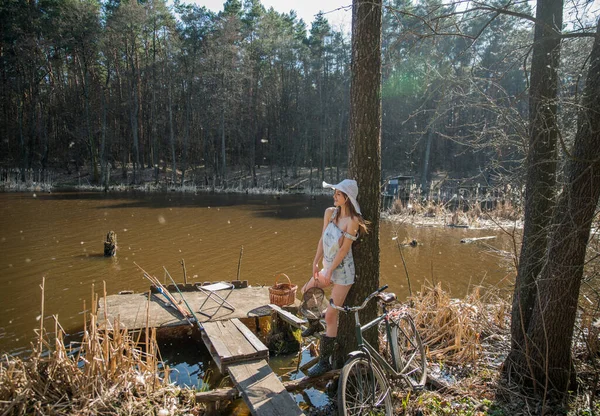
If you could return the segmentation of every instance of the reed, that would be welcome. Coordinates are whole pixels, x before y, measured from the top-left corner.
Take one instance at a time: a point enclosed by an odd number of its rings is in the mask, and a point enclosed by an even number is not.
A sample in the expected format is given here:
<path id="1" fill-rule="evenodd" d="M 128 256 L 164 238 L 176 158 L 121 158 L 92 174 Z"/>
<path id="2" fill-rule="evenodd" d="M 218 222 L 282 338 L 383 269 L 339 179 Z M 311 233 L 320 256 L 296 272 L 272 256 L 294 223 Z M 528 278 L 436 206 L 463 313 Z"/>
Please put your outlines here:
<path id="1" fill-rule="evenodd" d="M 450 364 L 457 365 L 474 364 L 481 358 L 482 350 L 482 342 L 485 338 L 505 332 L 507 327 L 509 307 L 507 301 L 503 300 L 491 288 L 483 295 L 480 287 L 475 287 L 463 300 L 453 299 L 442 288 L 440 283 L 434 286 L 423 286 L 420 292 L 410 299 L 413 306 L 410 312 L 413 317 L 428 351 L 428 359 L 435 361 L 440 361 Z"/>
<path id="2" fill-rule="evenodd" d="M 97 294 L 92 292 L 92 306 L 86 319 L 83 336 L 80 342 L 65 344 L 64 331 L 55 316 L 53 332 L 49 332 L 42 323 L 31 356 L 26 359 L 4 355 L 0 362 L 0 415 L 84 415 L 113 414 L 147 415 L 156 413 L 173 414 L 175 408 L 182 410 L 198 409 L 189 395 L 182 395 L 180 389 L 169 382 L 169 369 L 161 360 L 154 329 L 141 344 L 116 320 L 100 328 L 97 318 Z"/>
<path id="3" fill-rule="evenodd" d="M 446 202 L 427 200 L 422 200 L 418 198 L 412 198 L 405 203 L 399 199 L 394 200 L 391 206 L 387 211 L 387 214 L 398 216 L 415 216 L 427 218 L 437 218 L 443 220 L 445 225 L 466 225 L 478 227 L 486 223 L 490 220 L 515 222 L 522 219 L 523 213 L 521 209 L 513 205 L 510 201 L 498 202 L 493 208 L 485 209 L 475 201 L 471 201 L 471 203 L 461 203 L 456 206 L 452 205 L 454 198 Z"/>

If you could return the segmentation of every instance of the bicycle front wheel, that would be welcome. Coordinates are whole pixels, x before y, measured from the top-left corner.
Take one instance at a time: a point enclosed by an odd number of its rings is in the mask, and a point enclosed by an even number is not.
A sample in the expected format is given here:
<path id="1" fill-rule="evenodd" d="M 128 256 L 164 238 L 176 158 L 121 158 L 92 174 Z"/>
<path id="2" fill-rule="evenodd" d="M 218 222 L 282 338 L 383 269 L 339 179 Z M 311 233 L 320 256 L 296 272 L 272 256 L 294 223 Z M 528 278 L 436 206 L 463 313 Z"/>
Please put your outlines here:
<path id="1" fill-rule="evenodd" d="M 384 354 L 388 361 L 404 378 L 412 389 L 418 389 L 424 387 L 426 380 L 426 361 L 425 350 L 421 338 L 411 317 L 407 315 L 403 315 L 392 319 L 390 323 L 390 338 Z M 392 350 L 395 361 L 392 358 Z"/>
<path id="2" fill-rule="evenodd" d="M 390 388 L 379 367 L 376 365 L 369 366 L 369 362 L 364 358 L 353 358 L 346 363 L 342 369 L 338 386 L 338 407 L 340 416 L 353 415 L 378 415 L 393 416 L 393 408 Z"/>

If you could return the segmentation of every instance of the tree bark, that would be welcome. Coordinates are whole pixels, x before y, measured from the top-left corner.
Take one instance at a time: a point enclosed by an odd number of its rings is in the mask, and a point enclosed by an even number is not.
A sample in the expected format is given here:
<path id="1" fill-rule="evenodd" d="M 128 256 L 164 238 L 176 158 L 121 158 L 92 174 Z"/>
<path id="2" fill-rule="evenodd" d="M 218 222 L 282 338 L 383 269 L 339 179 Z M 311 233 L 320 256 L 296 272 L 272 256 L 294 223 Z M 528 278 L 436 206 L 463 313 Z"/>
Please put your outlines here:
<path id="1" fill-rule="evenodd" d="M 172 82 L 169 78 L 168 85 L 168 114 L 169 136 L 169 141 L 171 150 L 172 164 L 172 185 L 175 186 L 177 182 L 177 170 L 176 159 L 175 142 L 175 138 L 173 117 L 173 113 Z"/>
<path id="2" fill-rule="evenodd" d="M 192 67 L 188 83 L 187 90 L 183 87 L 185 99 L 185 109 L 184 130 L 182 151 L 181 164 L 182 175 L 181 178 L 181 186 L 185 186 L 185 176 L 188 165 L 188 155 L 190 138 L 192 103 L 193 83 L 195 72 Z"/>
<path id="3" fill-rule="evenodd" d="M 425 197 L 429 197 L 429 189 L 430 189 L 428 181 L 429 173 L 429 163 L 434 132 L 434 127 L 430 126 L 427 131 L 426 136 L 426 145 L 424 153 L 423 160 L 421 176 L 421 195 Z"/>
<path id="4" fill-rule="evenodd" d="M 377 289 L 379 282 L 379 227 L 381 160 L 381 44 L 382 0 L 353 0 L 352 41 L 352 59 L 349 158 L 349 176 L 357 181 L 359 188 L 358 198 L 364 218 L 369 221 L 369 233 L 360 236 L 360 245 L 353 247 L 356 271 L 356 279 L 345 301 L 349 305 L 356 305 L 362 302 L 367 295 Z M 338 361 L 342 361 L 356 346 L 353 315 L 341 313 L 338 336 L 339 352 Z M 361 315 L 361 320 L 367 321 L 375 317 L 377 302 L 371 302 Z M 377 343 L 377 333 L 365 334 L 370 343 Z"/>
<path id="5" fill-rule="evenodd" d="M 107 78 L 107 86 L 101 93 L 101 103 L 102 107 L 101 120 L 101 134 L 100 153 L 99 157 L 101 170 L 100 173 L 100 182 L 103 187 L 107 191 L 109 184 L 108 178 L 105 177 L 107 160 L 106 151 L 106 141 L 107 121 L 108 105 L 107 101 L 108 87 L 108 76 Z"/>
<path id="6" fill-rule="evenodd" d="M 86 144 L 87 144 L 90 156 L 90 167 L 93 173 L 93 183 L 99 183 L 99 175 L 97 163 L 97 151 L 92 128 L 90 109 L 90 74 L 86 57 L 82 56 L 81 58 L 82 62 L 82 82 L 84 103 L 85 119 L 85 126 Z"/>
<path id="7" fill-rule="evenodd" d="M 569 383 L 575 380 L 574 367 L 571 361 L 571 345 L 590 230 L 600 196 L 600 109 L 600 31 L 597 31 L 591 57 L 591 62 L 582 101 L 582 110 L 579 116 L 578 129 L 566 169 L 567 181 L 560 196 L 555 213 L 544 266 L 538 284 L 538 294 L 531 319 L 528 333 L 531 355 L 530 359 L 535 385 L 540 387 L 545 396 L 565 400 L 569 390 L 575 387 Z"/>
<path id="8" fill-rule="evenodd" d="M 222 178 L 223 187 L 227 188 L 227 179 L 226 181 L 227 175 L 226 154 L 225 131 L 225 120 L 224 116 L 225 110 L 223 107 L 221 110 L 220 124 L 221 142 L 221 156 L 222 162 L 221 166 Z"/>
<path id="9" fill-rule="evenodd" d="M 136 42 L 132 41 L 130 61 L 132 73 L 130 99 L 131 99 L 130 118 L 131 128 L 133 143 L 134 162 L 133 165 L 133 183 L 137 185 L 137 171 L 140 167 L 139 148 L 139 112 L 138 89 L 138 65 L 136 57 Z"/>
<path id="10" fill-rule="evenodd" d="M 504 368 L 508 375 L 519 378 L 529 371 L 526 359 L 529 347 L 524 341 L 537 294 L 536 281 L 542 269 L 547 245 L 547 234 L 555 204 L 556 173 L 557 163 L 556 144 L 558 135 L 557 116 L 557 94 L 560 51 L 560 34 L 562 23 L 563 0 L 541 0 L 537 2 L 535 31 L 531 71 L 531 79 L 529 95 L 529 146 L 526 163 L 526 189 L 523 240 L 513 298 L 511 317 L 511 349 Z"/>
<path id="11" fill-rule="evenodd" d="M 159 154 L 157 121 L 157 107 L 158 105 L 156 97 L 156 93 L 158 86 L 156 70 L 157 64 L 157 47 L 156 42 L 157 38 L 156 17 L 154 16 L 153 24 L 152 45 L 152 78 L 151 82 L 152 90 L 152 96 L 150 105 L 151 111 L 151 129 L 150 131 L 151 137 L 150 141 L 151 145 L 151 154 L 154 173 L 154 181 L 157 185 L 159 181 L 159 163 L 160 159 Z"/>

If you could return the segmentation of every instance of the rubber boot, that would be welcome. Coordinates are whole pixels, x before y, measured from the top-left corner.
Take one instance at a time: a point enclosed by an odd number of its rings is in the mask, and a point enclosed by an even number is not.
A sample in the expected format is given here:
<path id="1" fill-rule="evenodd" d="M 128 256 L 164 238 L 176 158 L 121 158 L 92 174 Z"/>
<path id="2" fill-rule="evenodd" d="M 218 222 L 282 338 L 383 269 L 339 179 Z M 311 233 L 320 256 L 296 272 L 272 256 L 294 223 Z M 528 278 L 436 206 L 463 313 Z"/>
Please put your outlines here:
<path id="1" fill-rule="evenodd" d="M 319 362 L 308 370 L 307 375 L 310 377 L 315 377 L 319 376 L 332 369 L 330 362 L 330 358 L 333 354 L 335 343 L 335 337 L 329 337 L 323 334 L 321 337 L 320 350 L 320 357 Z"/>
<path id="2" fill-rule="evenodd" d="M 319 320 L 309 320 L 309 324 L 308 328 L 301 333 L 302 337 L 308 337 L 316 333 L 320 332 L 324 329 L 322 325 Z"/>

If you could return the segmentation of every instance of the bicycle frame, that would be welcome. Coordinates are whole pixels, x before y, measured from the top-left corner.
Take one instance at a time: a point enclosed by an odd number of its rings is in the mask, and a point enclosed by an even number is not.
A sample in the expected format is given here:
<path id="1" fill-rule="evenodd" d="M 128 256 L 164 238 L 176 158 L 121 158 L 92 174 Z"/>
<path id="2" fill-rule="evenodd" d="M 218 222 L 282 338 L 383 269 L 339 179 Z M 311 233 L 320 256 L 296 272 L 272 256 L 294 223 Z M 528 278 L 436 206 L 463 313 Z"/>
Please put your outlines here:
<path id="1" fill-rule="evenodd" d="M 382 314 L 361 327 L 358 310 L 354 311 L 355 317 L 355 325 L 356 337 L 359 349 L 364 351 L 365 349 L 368 351 L 368 355 L 376 360 L 379 365 L 383 368 L 386 373 L 390 375 L 395 379 L 403 377 L 403 374 L 389 364 L 381 355 L 376 348 L 371 345 L 363 338 L 362 333 L 367 330 L 378 325 L 381 321 L 385 321 L 386 333 L 387 339 L 397 339 L 392 336 L 392 328 L 389 322 L 389 315 L 384 305 Z M 397 347 L 394 343 L 388 342 L 388 347 L 390 351 L 393 363 L 398 363 L 399 354 Z"/>
<path id="2" fill-rule="evenodd" d="M 398 322 L 392 318 L 387 309 L 387 303 L 396 299 L 394 294 L 381 294 L 388 287 L 385 285 L 369 295 L 360 306 L 336 306 L 331 298 L 330 307 L 346 313 L 354 312 L 355 331 L 358 348 L 350 353 L 341 373 L 341 383 L 338 389 L 338 396 L 341 412 L 348 412 L 347 402 L 361 409 L 373 406 L 379 407 L 383 402 L 386 414 L 390 414 L 392 406 L 389 395 L 391 388 L 389 381 L 385 380 L 386 376 L 395 380 L 399 379 L 413 390 L 421 388 L 426 374 L 426 363 L 420 338 L 413 322 L 408 314 L 398 317 Z M 379 329 L 385 325 L 385 335 L 387 336 L 386 351 L 382 354 L 363 338 L 363 332 L 375 328 Z M 383 312 L 363 326 L 360 322 L 359 311 L 365 308 L 368 302 L 378 294 L 380 298 Z M 406 340 L 415 348 L 409 359 L 405 361 L 403 356 Z M 370 379 L 362 381 L 362 377 L 359 372 L 355 377 L 353 372 L 361 367 L 363 373 L 368 372 Z M 349 380 L 355 380 L 354 390 L 347 391 Z M 416 365 L 412 364 L 413 358 L 419 354 L 421 361 L 417 358 Z M 414 373 L 418 377 L 413 382 Z M 370 396 L 366 395 L 370 389 Z M 406 324 L 410 326 L 405 328 Z"/>

